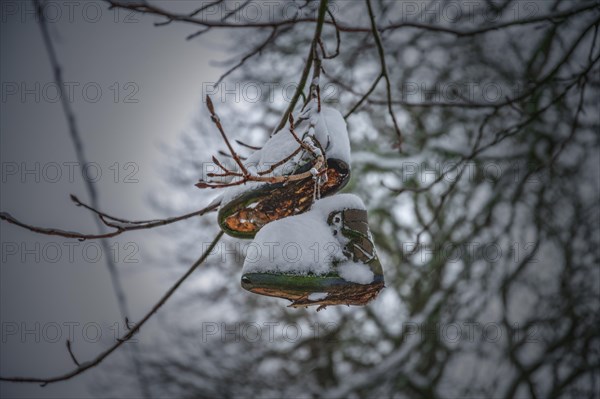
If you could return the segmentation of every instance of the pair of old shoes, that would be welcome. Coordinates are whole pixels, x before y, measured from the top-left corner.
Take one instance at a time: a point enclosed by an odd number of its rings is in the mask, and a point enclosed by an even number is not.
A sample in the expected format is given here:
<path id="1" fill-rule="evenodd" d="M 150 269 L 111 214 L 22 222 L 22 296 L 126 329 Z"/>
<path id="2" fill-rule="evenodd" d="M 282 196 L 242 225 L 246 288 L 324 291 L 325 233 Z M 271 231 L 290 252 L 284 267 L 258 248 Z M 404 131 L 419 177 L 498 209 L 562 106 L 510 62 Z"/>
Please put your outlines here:
<path id="1" fill-rule="evenodd" d="M 383 273 L 368 225 L 366 208 L 360 198 L 352 194 L 333 195 L 345 186 L 350 176 L 350 146 L 345 122 L 338 110 L 313 103 L 304 110 L 292 132 L 282 130 L 273 135 L 262 148 L 251 155 L 243 164 L 253 173 L 277 176 L 292 176 L 311 170 L 313 178 L 272 183 L 255 182 L 229 187 L 222 197 L 218 217 L 220 226 L 228 235 L 255 239 L 248 247 L 242 274 L 242 287 L 254 293 L 290 299 L 293 307 L 315 305 L 323 306 L 340 304 L 363 305 L 377 296 L 384 285 Z M 319 171 L 314 170 L 315 155 L 324 155 L 327 164 Z"/>

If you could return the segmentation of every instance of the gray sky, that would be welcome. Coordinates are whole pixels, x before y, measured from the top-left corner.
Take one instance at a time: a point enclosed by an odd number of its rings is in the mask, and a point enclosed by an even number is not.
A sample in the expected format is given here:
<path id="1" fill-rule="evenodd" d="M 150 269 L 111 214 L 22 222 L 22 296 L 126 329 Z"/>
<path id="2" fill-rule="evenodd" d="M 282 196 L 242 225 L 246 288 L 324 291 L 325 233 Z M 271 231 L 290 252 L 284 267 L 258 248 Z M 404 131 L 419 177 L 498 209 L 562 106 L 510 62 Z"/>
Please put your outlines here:
<path id="1" fill-rule="evenodd" d="M 96 176 L 101 207 L 109 213 L 139 219 L 156 217 L 156 211 L 147 203 L 148 194 L 160 188 L 159 167 L 168 162 L 158 144 L 174 142 L 183 130 L 190 127 L 193 117 L 202 103 L 202 83 L 216 80 L 220 69 L 209 66 L 209 60 L 224 58 L 214 43 L 208 48 L 198 41 L 185 41 L 194 28 L 176 25 L 159 28 L 153 26 L 154 17 L 128 16 L 126 12 L 109 11 L 104 3 L 68 2 L 56 1 L 47 10 L 50 28 L 66 82 L 72 87 L 72 104 L 88 158 L 90 176 Z M 89 359 L 112 343 L 115 322 L 123 328 L 103 258 L 98 258 L 98 246 L 94 243 L 40 236 L 1 222 L 2 262 L 0 272 L 2 338 L 0 367 L 2 375 L 53 375 L 74 367 L 65 348 L 65 340 L 72 332 L 75 352 L 81 361 Z M 53 81 L 50 65 L 31 3 L 23 1 L 1 3 L 1 79 L 2 85 L 0 151 L 2 170 L 0 209 L 33 224 L 95 232 L 95 223 L 88 213 L 72 205 L 68 197 L 71 192 L 87 200 L 85 188 L 77 167 L 71 166 L 77 160 Z M 110 242 L 119 250 L 111 254 L 122 272 L 134 321 L 149 308 L 163 291 L 166 283 L 153 280 L 148 268 L 153 258 L 153 246 L 160 234 L 130 233 Z M 88 386 L 98 375 L 94 371 L 74 380 L 41 388 L 36 385 L 0 384 L 0 397 L 78 397 L 89 395 Z M 98 325 L 102 334 L 98 342 L 94 342 Z M 179 2 L 183 8 L 191 3 Z"/>

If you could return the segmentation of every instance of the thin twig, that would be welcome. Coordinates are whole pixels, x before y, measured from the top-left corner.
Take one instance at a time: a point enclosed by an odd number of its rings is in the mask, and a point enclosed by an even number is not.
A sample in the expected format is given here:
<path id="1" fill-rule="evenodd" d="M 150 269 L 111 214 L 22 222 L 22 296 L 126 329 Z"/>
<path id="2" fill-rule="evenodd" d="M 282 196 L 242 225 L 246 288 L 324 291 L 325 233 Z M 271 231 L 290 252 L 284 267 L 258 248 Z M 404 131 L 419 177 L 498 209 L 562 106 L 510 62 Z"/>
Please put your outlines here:
<path id="1" fill-rule="evenodd" d="M 402 150 L 402 135 L 395 116 L 392 106 L 392 99 L 391 86 L 387 64 L 386 65 L 385 53 L 381 37 L 377 28 L 374 14 L 370 0 L 365 0 L 367 5 L 369 16 L 370 18 L 373 36 L 376 44 L 380 60 L 381 68 L 381 74 L 385 80 L 386 84 L 387 100 L 388 112 L 391 117 L 398 140 L 397 146 L 400 151 Z"/>
<path id="2" fill-rule="evenodd" d="M 320 86 L 320 75 L 322 68 L 322 55 L 318 52 L 319 46 L 314 46 L 313 49 L 314 54 L 313 57 L 313 77 L 311 83 L 309 87 L 309 95 L 306 99 L 302 108 L 303 111 L 310 101 L 315 100 L 317 101 L 317 112 L 321 112 Z M 322 50 L 323 54 L 324 52 L 323 48 Z M 317 40 L 320 41 L 320 38 Z"/>
<path id="3" fill-rule="evenodd" d="M 261 147 L 253 146 L 241 141 L 236 139 L 235 142 L 240 145 L 242 146 L 256 151 L 261 149 Z"/>
<path id="4" fill-rule="evenodd" d="M 210 2 L 205 4 L 194 11 L 195 12 L 190 13 L 190 17 L 193 17 L 211 7 L 216 6 L 222 3 L 223 3 L 224 0 L 215 0 L 214 2 L 210 3 Z"/>
<path id="5" fill-rule="evenodd" d="M 375 89 L 383 76 L 382 72 L 378 76 L 367 91 L 357 102 L 344 116 L 345 120 L 346 119 L 356 111 L 361 105 L 364 101 L 368 99 L 368 98 Z"/>
<path id="6" fill-rule="evenodd" d="M 188 41 L 206 33 L 211 30 L 211 27 L 207 27 L 199 30 L 194 33 L 190 34 L 187 37 L 186 35 L 186 40 L 188 40 Z"/>
<path id="7" fill-rule="evenodd" d="M 22 222 L 6 212 L 0 212 L 0 219 L 39 234 L 58 236 L 83 240 L 109 238 L 117 236 L 125 232 L 145 229 L 149 229 L 174 223 L 196 216 L 201 216 L 218 208 L 219 204 L 216 203 L 199 210 L 182 215 L 165 219 L 160 219 L 145 221 L 124 221 L 122 225 L 108 225 L 116 230 L 109 232 L 96 234 L 84 233 L 73 231 L 69 231 L 56 228 L 48 228 L 36 226 Z M 106 217 L 115 220 L 124 220 L 111 217 L 91 207 L 80 202 L 74 195 L 72 199 L 81 205 L 87 208 L 98 214 L 100 220 L 104 221 Z M 101 214 L 105 218 L 100 218 Z"/>
<path id="8" fill-rule="evenodd" d="M 249 175 L 248 171 L 242 162 L 239 156 L 232 146 L 223 128 L 219 118 L 215 111 L 212 101 L 207 94 L 206 99 L 207 107 L 211 115 L 211 119 L 218 129 L 234 160 L 244 175 Z"/>
<path id="9" fill-rule="evenodd" d="M 413 28 L 453 35 L 457 37 L 469 37 L 487 33 L 493 31 L 503 29 L 514 26 L 520 26 L 533 24 L 541 22 L 550 22 L 566 18 L 598 7 L 597 3 L 591 2 L 580 7 L 554 13 L 536 16 L 530 18 L 510 20 L 509 21 L 495 24 L 485 24 L 481 27 L 470 29 L 455 29 L 444 26 L 421 23 L 409 21 L 405 21 L 391 24 L 381 28 L 381 33 L 390 30 L 395 30 L 403 28 Z M 344 25 L 339 29 L 344 30 Z"/>
<path id="10" fill-rule="evenodd" d="M 247 0 L 239 6 L 228 12 L 221 20 L 222 22 L 226 21 L 231 17 L 235 15 L 245 8 L 250 4 L 252 0 Z"/>
<path id="11" fill-rule="evenodd" d="M 66 341 L 66 345 L 70 356 L 73 361 L 78 368 L 82 367 L 76 358 L 72 350 L 71 344 L 70 340 L 67 339 Z"/>
<path id="12" fill-rule="evenodd" d="M 216 6 L 223 2 L 225 0 L 217 0 L 211 3 L 210 2 L 205 4 L 189 14 L 190 17 L 194 17 L 198 14 L 202 12 L 211 7 Z M 164 26 L 169 24 L 174 21 L 173 20 L 172 18 L 168 18 L 166 21 L 162 22 L 155 23 L 154 26 Z"/>
<path id="13" fill-rule="evenodd" d="M 239 155 L 233 148 L 216 112 L 211 99 L 208 95 L 206 98 L 207 106 L 211 115 L 211 119 L 214 123 L 219 131 L 230 153 L 229 155 L 233 158 L 240 170 L 240 172 L 228 169 L 213 157 L 213 161 L 222 169 L 224 173 L 208 173 L 207 178 L 222 177 L 237 177 L 241 179 L 228 182 L 217 182 L 200 179 L 196 186 L 201 189 L 208 188 L 222 188 L 240 185 L 250 182 L 277 183 L 286 183 L 292 181 L 302 180 L 323 174 L 326 171 L 327 165 L 323 152 L 318 153 L 307 143 L 301 142 L 297 137 L 293 131 L 292 133 L 300 145 L 299 149 L 295 151 L 290 155 L 279 161 L 267 170 L 253 175 L 242 162 Z M 312 166 L 311 170 L 299 174 L 276 176 L 263 176 L 271 172 L 278 166 L 286 162 L 298 153 L 298 152 L 303 147 L 308 153 L 312 154 L 315 160 Z M 317 138 L 311 137 L 316 143 L 320 147 Z M 291 117 L 292 130 L 293 130 L 293 117 Z"/>
<path id="14" fill-rule="evenodd" d="M 284 183 L 302 180 L 314 177 L 315 173 L 313 173 L 312 169 L 317 170 L 316 174 L 319 175 L 323 174 L 326 170 L 326 163 L 323 154 L 318 154 L 316 160 L 312 166 L 311 170 L 299 174 L 275 176 L 264 176 L 259 173 L 256 175 L 249 173 L 247 175 L 241 174 L 228 170 L 223 174 L 207 174 L 208 177 L 225 177 L 230 176 L 237 177 L 241 177 L 241 179 L 237 181 L 223 183 L 200 180 L 195 186 L 201 189 L 208 188 L 222 188 L 235 186 L 245 184 L 248 182 L 254 182 L 269 183 L 273 184 L 278 183 Z"/>
<path id="15" fill-rule="evenodd" d="M 336 48 L 335 52 L 331 55 L 326 55 L 325 53 L 325 49 L 323 44 L 322 41 L 320 41 L 323 52 L 323 58 L 328 59 L 332 59 L 336 57 L 340 54 L 341 36 L 340 31 L 333 13 L 327 7 L 327 13 L 330 17 L 335 28 L 336 40 Z"/>
<path id="16" fill-rule="evenodd" d="M 224 150 L 219 150 L 218 153 L 219 155 L 224 156 L 228 158 L 232 158 L 231 154 L 228 153 L 223 151 Z M 243 161 L 247 159 L 247 158 L 242 156 L 238 154 L 239 158 Z"/>
<path id="17" fill-rule="evenodd" d="M 276 168 L 284 164 L 290 160 L 295 156 L 302 151 L 303 148 L 300 146 L 288 156 L 277 162 L 269 167 L 267 170 L 259 172 L 258 175 L 261 176 L 266 175 L 273 172 Z"/>
<path id="18" fill-rule="evenodd" d="M 404 21 L 390 24 L 381 28 L 380 31 L 397 30 L 407 28 L 418 29 L 452 35 L 458 37 L 466 37 L 478 35 L 514 26 L 523 26 L 543 22 L 550 22 L 569 17 L 598 7 L 595 2 L 590 2 L 577 8 L 523 19 L 518 19 L 496 24 L 488 24 L 481 27 L 470 29 L 454 29 L 450 27 L 410 21 Z M 192 17 L 188 14 L 176 14 L 147 3 L 129 3 L 116 0 L 104 0 L 112 8 L 120 8 L 146 14 L 150 14 L 166 18 L 170 21 L 182 22 L 209 28 L 232 28 L 236 29 L 253 28 L 271 28 L 306 23 L 320 23 L 319 18 L 301 18 L 289 19 L 278 21 L 258 22 L 231 23 L 220 20 L 211 20 Z M 341 32 L 352 33 L 367 33 L 372 32 L 372 27 L 361 27 L 343 24 L 338 22 L 337 27 Z M 324 21 L 325 24 L 334 25 L 334 21 Z"/>
<path id="19" fill-rule="evenodd" d="M 300 80 L 292 97 L 289 105 L 273 133 L 274 134 L 283 129 L 289 120 L 289 116 L 293 111 L 297 103 L 303 92 L 312 65 L 314 60 L 314 51 L 320 39 L 323 25 L 325 21 L 325 17 L 327 9 L 328 0 L 321 0 L 318 13 L 317 22 L 315 29 L 315 31 L 307 59 L 304 66 Z"/>
<path id="20" fill-rule="evenodd" d="M 228 76 L 236 70 L 242 66 L 243 66 L 246 61 L 255 55 L 261 53 L 268 45 L 270 43 L 276 38 L 278 32 L 278 28 L 276 27 L 272 29 L 271 34 L 261 44 L 241 58 L 239 62 L 224 73 L 220 77 L 217 81 L 213 86 L 217 86 Z"/>

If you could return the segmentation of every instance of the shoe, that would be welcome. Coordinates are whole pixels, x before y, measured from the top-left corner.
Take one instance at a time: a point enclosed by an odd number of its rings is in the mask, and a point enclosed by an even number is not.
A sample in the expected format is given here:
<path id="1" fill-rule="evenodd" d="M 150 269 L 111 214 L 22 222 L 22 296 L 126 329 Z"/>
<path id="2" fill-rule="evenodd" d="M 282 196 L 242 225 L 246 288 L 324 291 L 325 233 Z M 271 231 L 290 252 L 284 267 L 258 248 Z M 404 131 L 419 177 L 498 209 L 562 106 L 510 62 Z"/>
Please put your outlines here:
<path id="1" fill-rule="evenodd" d="M 314 111 L 305 115 L 296 126 L 297 135 L 299 139 L 316 149 L 318 153 L 323 154 L 326 161 L 326 173 L 317 180 L 313 178 L 277 183 L 250 182 L 240 185 L 226 188 L 223 196 L 218 214 L 218 222 L 223 231 L 229 235 L 240 238 L 253 238 L 262 227 L 271 222 L 307 211 L 316 197 L 326 197 L 336 193 L 348 183 L 350 176 L 350 145 L 345 122 L 342 116 L 337 110 L 323 106 L 320 112 Z M 291 176 L 313 171 L 314 157 L 301 147 L 289 130 L 283 129 L 269 139 L 262 148 L 251 155 L 244 163 L 248 170 L 256 174 L 269 172 L 266 176 Z M 287 158 L 286 162 L 279 163 Z"/>
<path id="2" fill-rule="evenodd" d="M 244 289 L 257 294 L 290 299 L 292 308 L 318 305 L 320 309 L 330 305 L 364 305 L 376 297 L 384 286 L 384 279 L 382 267 L 376 252 L 368 225 L 367 212 L 363 203 L 357 196 L 350 194 L 341 194 L 316 201 L 307 212 L 275 221 L 263 227 L 256 236 L 254 241 L 248 248 L 242 274 L 241 284 Z"/>

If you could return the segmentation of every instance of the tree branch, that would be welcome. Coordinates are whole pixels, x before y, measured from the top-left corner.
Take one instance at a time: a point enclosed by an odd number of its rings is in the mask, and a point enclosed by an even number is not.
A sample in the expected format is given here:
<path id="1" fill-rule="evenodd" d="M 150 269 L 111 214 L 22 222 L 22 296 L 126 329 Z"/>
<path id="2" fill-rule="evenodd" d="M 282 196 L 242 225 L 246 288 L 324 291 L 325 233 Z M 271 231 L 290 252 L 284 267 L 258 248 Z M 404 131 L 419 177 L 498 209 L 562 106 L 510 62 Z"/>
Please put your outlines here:
<path id="1" fill-rule="evenodd" d="M 391 86 L 388 69 L 385 58 L 385 53 L 381 37 L 377 28 L 375 18 L 370 0 L 366 0 L 366 2 L 370 19 L 373 36 L 376 44 L 379 56 L 381 68 L 381 75 L 384 79 L 386 83 L 387 101 L 388 112 L 392 120 L 395 132 L 398 138 L 397 148 L 401 151 L 402 149 L 402 135 L 392 108 L 392 99 Z"/>
<path id="2" fill-rule="evenodd" d="M 273 28 L 271 33 L 261 44 L 241 58 L 239 62 L 224 73 L 220 77 L 217 81 L 213 86 L 217 86 L 228 76 L 236 70 L 242 66 L 243 66 L 246 61 L 255 55 L 260 53 L 277 37 L 278 31 L 278 27 Z"/>
<path id="3" fill-rule="evenodd" d="M 0 212 L 0 219 L 36 233 L 47 235 L 59 236 L 67 238 L 73 238 L 81 240 L 109 238 L 117 236 L 125 232 L 137 230 L 149 229 L 174 223 L 196 216 L 201 216 L 218 208 L 219 203 L 212 204 L 200 210 L 174 217 L 169 218 L 143 221 L 130 221 L 110 216 L 90 206 L 83 203 L 76 197 L 72 195 L 71 198 L 78 206 L 82 206 L 97 214 L 100 220 L 106 225 L 115 229 L 114 231 L 96 234 L 84 233 L 53 228 L 48 228 L 31 225 L 21 221 L 6 212 Z M 108 219 L 121 223 L 119 224 L 109 222 Z"/>
<path id="4" fill-rule="evenodd" d="M 321 0 L 314 35 L 300 80 L 293 95 L 289 105 L 273 133 L 274 134 L 284 128 L 298 101 L 304 89 L 314 58 L 315 49 L 318 45 L 321 35 L 323 25 L 325 22 L 325 17 L 327 10 L 327 6 L 328 0 Z"/>
<path id="5" fill-rule="evenodd" d="M 300 147 L 273 165 L 267 170 L 254 174 L 249 171 L 243 163 L 231 144 L 216 112 L 211 99 L 207 96 L 206 101 L 212 120 L 216 126 L 230 152 L 230 156 L 233 158 L 240 170 L 240 172 L 228 169 L 213 156 L 213 160 L 216 164 L 225 173 L 207 173 L 208 180 L 200 179 L 196 186 L 201 189 L 208 188 L 222 188 L 241 185 L 251 181 L 255 182 L 272 183 L 286 183 L 292 181 L 302 180 L 322 175 L 326 172 L 327 166 L 325 158 L 322 152 L 317 152 L 315 145 L 320 146 L 316 137 L 308 137 L 315 143 L 303 142 L 298 138 L 293 130 L 293 118 L 290 114 L 290 132 L 299 144 Z M 298 153 L 301 149 L 305 149 L 314 159 L 313 167 L 308 171 L 302 173 L 290 175 L 272 176 L 265 176 L 276 168 L 289 160 Z M 210 179 L 215 177 L 237 177 L 241 179 L 231 182 L 215 182 Z"/>
<path id="6" fill-rule="evenodd" d="M 104 0 L 112 8 L 120 8 L 146 14 L 150 14 L 166 18 L 167 22 L 157 24 L 162 25 L 176 21 L 202 26 L 208 29 L 213 28 L 232 28 L 236 29 L 251 28 L 273 28 L 302 23 L 319 23 L 319 18 L 300 18 L 267 22 L 228 23 L 222 20 L 210 20 L 193 17 L 198 13 L 186 14 L 176 14 L 147 3 L 127 3 L 116 0 Z M 474 36 L 514 26 L 521 26 L 567 18 L 572 16 L 598 7 L 597 3 L 591 2 L 579 7 L 564 11 L 558 12 L 500 23 L 488 25 L 471 29 L 455 29 L 438 25 L 408 21 L 392 23 L 379 29 L 381 32 L 409 28 L 431 31 L 462 37 Z M 324 21 L 325 24 L 334 25 L 339 31 L 349 33 L 368 33 L 372 31 L 372 27 L 358 27 L 330 21 Z M 218 1 L 214 3 L 222 3 Z"/>

